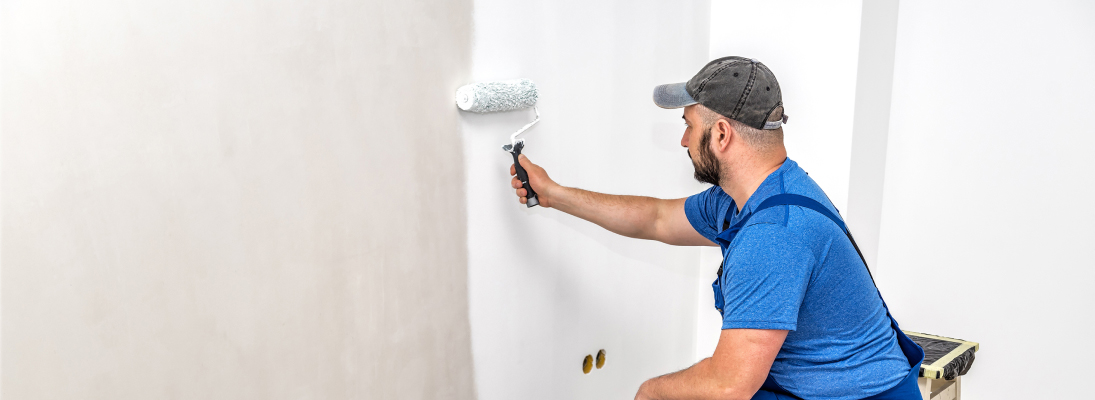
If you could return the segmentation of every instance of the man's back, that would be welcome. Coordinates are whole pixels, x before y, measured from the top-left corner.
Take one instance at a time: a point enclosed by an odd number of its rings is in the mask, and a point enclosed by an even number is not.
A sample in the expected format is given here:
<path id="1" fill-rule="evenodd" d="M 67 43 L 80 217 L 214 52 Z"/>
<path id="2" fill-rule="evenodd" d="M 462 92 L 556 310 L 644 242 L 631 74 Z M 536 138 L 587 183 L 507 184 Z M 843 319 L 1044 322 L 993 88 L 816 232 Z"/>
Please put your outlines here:
<path id="1" fill-rule="evenodd" d="M 873 283 L 858 254 L 839 227 L 820 213 L 797 206 L 777 206 L 756 212 L 728 246 L 724 246 L 724 273 L 721 287 L 725 301 L 723 329 L 777 329 L 790 331 L 769 372 L 778 384 L 795 394 L 810 398 L 859 399 L 884 391 L 901 381 L 909 371 L 909 363 L 897 344 L 896 337 Z M 788 159 L 780 168 L 768 176 L 738 213 L 731 198 L 717 186 L 688 199 L 685 209 L 690 221 L 700 233 L 715 241 L 723 226 L 732 225 L 746 217 L 765 199 L 775 194 L 789 193 L 807 196 L 836 212 L 824 193 L 795 162 Z"/>

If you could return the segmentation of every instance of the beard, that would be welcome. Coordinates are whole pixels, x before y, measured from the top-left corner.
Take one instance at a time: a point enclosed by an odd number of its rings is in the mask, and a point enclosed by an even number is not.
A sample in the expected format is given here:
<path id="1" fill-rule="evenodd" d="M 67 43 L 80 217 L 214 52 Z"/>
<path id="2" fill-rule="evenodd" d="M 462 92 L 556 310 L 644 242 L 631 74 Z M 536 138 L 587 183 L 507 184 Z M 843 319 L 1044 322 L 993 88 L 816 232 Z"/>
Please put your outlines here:
<path id="1" fill-rule="evenodd" d="M 699 182 L 711 184 L 716 186 L 720 186 L 721 170 L 721 163 L 710 149 L 710 135 L 711 129 L 709 126 L 702 134 L 700 146 L 698 150 L 699 156 L 699 160 L 693 159 L 691 153 L 687 153 L 694 166 L 694 178 Z"/>

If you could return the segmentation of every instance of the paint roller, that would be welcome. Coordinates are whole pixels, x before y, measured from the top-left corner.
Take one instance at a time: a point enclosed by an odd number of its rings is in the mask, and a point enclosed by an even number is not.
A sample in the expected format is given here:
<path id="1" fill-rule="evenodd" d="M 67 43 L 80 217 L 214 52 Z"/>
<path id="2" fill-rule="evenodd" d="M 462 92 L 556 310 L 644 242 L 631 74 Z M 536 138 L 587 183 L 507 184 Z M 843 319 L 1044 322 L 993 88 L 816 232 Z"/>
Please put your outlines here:
<path id="1" fill-rule="evenodd" d="M 462 110 L 479 113 L 499 112 L 517 110 L 532 107 L 535 114 L 535 119 L 518 130 L 510 136 L 510 143 L 503 146 L 502 149 L 512 154 L 517 177 L 522 183 L 523 187 L 527 192 L 527 200 L 526 204 L 529 208 L 539 205 L 537 195 L 529 183 L 528 175 L 519 162 L 518 158 L 524 146 L 524 139 L 517 139 L 517 136 L 524 132 L 539 121 L 539 114 L 535 107 L 538 97 L 537 88 L 531 80 L 525 79 L 477 83 L 461 86 L 456 93 L 456 104 Z"/>

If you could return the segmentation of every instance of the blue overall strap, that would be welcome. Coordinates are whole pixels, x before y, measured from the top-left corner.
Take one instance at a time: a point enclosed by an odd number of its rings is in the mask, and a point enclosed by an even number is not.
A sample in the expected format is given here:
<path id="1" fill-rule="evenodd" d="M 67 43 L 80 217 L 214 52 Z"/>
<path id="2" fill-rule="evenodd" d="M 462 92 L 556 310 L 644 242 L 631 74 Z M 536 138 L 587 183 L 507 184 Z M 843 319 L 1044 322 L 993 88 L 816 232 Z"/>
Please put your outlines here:
<path id="1" fill-rule="evenodd" d="M 804 207 L 818 212 L 830 219 L 839 226 L 844 233 L 850 237 L 850 234 L 846 226 L 841 219 L 835 216 L 825 207 L 816 201 L 808 197 L 794 194 L 777 194 L 766 199 L 759 204 L 750 214 L 746 215 L 733 225 L 725 228 L 716 238 L 716 242 L 722 246 L 724 251 L 730 246 L 736 236 L 751 218 L 753 216 L 765 209 L 781 205 L 792 205 Z M 860 250 L 856 246 L 857 253 Z"/>
<path id="2" fill-rule="evenodd" d="M 883 298 L 882 304 L 894 330 L 898 344 L 910 364 L 910 372 L 904 380 L 897 385 L 882 393 L 872 396 L 864 400 L 888 400 L 920 398 L 917 380 L 921 364 L 924 358 L 924 352 L 919 346 L 906 336 L 890 313 Z M 790 205 L 804 207 L 815 211 L 825 216 L 837 225 L 845 233 L 866 267 L 866 263 L 861 251 L 843 221 L 820 203 L 808 197 L 794 194 L 777 194 L 766 199 L 754 209 L 752 213 L 730 229 L 737 229 L 728 235 L 732 238 L 744 226 L 747 219 L 761 210 L 781 205 Z M 770 373 L 763 385 L 761 390 L 794 396 L 775 381 Z M 866 268 L 870 276 L 870 269 Z M 873 275 L 871 278 L 874 284 Z"/>
<path id="3" fill-rule="evenodd" d="M 770 207 L 782 205 L 791 205 L 804 207 L 818 212 L 830 219 L 835 223 L 847 234 L 848 230 L 844 222 L 833 214 L 830 210 L 822 205 L 814 199 L 801 195 L 785 193 L 774 195 L 766 199 L 754 209 L 753 214 Z"/>
<path id="4" fill-rule="evenodd" d="M 744 216 L 732 226 L 726 227 L 718 234 L 714 240 L 725 253 L 730 247 L 736 236 L 746 225 L 751 218 L 759 212 L 765 209 L 781 205 L 792 205 L 804 207 L 819 212 L 837 224 L 846 235 L 859 255 L 866 267 L 866 261 L 843 221 L 818 202 L 808 197 L 794 194 L 779 194 L 770 197 L 761 202 L 752 212 Z M 720 264 L 716 279 L 712 284 L 715 308 L 721 312 L 724 305 L 724 299 L 721 290 L 721 282 L 724 266 Z M 868 273 L 874 283 L 873 276 L 868 267 Z M 728 219 L 724 214 L 724 225 Z M 727 210 L 728 215 L 732 210 Z"/>
<path id="5" fill-rule="evenodd" d="M 856 242 L 842 219 L 832 213 L 829 209 L 813 199 L 802 195 L 784 193 L 771 196 L 763 201 L 755 208 L 750 216 L 755 214 L 764 209 L 782 205 L 790 205 L 803 207 L 818 212 L 832 221 L 844 232 L 852 244 L 864 265 L 866 267 L 866 262 L 864 257 Z M 729 228 L 740 230 L 744 225 L 746 218 L 741 221 L 733 227 Z M 867 266 L 868 273 L 874 284 L 873 274 Z M 737 235 L 735 230 L 731 235 Z"/>

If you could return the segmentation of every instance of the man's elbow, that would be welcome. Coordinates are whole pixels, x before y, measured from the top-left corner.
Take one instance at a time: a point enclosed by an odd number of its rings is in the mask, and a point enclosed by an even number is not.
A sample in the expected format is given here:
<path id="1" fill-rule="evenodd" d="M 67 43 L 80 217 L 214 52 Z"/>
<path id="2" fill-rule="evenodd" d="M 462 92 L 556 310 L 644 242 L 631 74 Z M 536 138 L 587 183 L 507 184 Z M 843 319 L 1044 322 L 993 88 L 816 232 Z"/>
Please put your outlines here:
<path id="1" fill-rule="evenodd" d="M 714 391 L 708 392 L 715 398 L 722 400 L 751 400 L 758 390 L 748 388 L 740 382 L 736 382 L 732 378 L 726 377 L 719 377 L 714 383 Z"/>
<path id="2" fill-rule="evenodd" d="M 756 383 L 750 383 L 749 380 L 743 380 L 741 376 L 714 365 L 713 358 L 706 358 L 697 363 L 693 368 L 706 377 L 707 382 L 706 386 L 708 395 L 721 400 L 751 400 L 761 385 Z"/>
<path id="3" fill-rule="evenodd" d="M 720 387 L 719 400 L 751 400 L 757 391 L 758 390 L 749 390 L 740 386 L 735 386 L 732 385 L 728 386 Z"/>
<path id="4" fill-rule="evenodd" d="M 721 400 L 751 400 L 758 390 L 760 385 L 752 384 L 747 381 L 743 381 L 740 376 L 721 376 L 718 385 L 718 398 Z"/>

